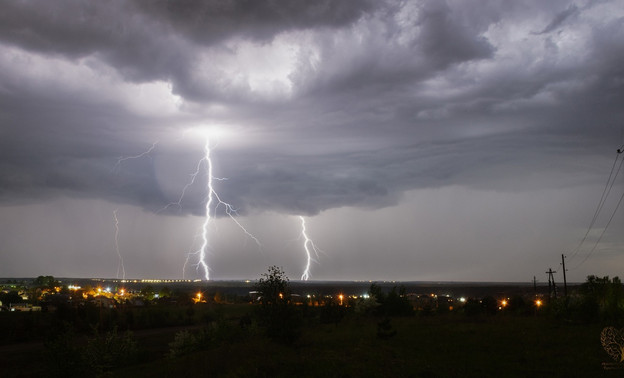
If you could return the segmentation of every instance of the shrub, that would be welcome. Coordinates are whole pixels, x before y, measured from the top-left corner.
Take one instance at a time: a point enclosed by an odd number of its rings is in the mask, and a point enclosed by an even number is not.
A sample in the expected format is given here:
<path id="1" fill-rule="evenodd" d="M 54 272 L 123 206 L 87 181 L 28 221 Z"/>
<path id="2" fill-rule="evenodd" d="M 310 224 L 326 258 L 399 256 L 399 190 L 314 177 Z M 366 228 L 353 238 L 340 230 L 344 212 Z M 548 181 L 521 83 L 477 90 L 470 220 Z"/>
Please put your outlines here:
<path id="1" fill-rule="evenodd" d="M 122 334 L 118 334 L 116 327 L 105 333 L 100 333 L 95 329 L 94 336 L 90 339 L 84 352 L 86 361 L 93 370 L 98 373 L 110 370 L 117 367 L 126 365 L 136 357 L 137 351 L 137 344 L 131 332 L 127 331 Z"/>
<path id="2" fill-rule="evenodd" d="M 169 344 L 169 351 L 168 358 L 176 358 L 193 352 L 199 350 L 200 346 L 200 342 L 198 337 L 192 333 L 187 330 L 183 330 L 176 333 L 175 337 L 173 342 Z"/>

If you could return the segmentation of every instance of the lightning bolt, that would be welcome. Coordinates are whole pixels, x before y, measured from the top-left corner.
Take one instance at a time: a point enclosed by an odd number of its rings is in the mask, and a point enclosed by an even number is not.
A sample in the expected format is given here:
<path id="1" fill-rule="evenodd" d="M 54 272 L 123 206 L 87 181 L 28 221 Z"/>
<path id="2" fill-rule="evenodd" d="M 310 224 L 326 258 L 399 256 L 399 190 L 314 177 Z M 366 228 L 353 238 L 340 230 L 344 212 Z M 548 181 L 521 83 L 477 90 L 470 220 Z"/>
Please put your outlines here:
<path id="1" fill-rule="evenodd" d="M 238 214 L 235 208 L 230 204 L 222 200 L 214 188 L 213 182 L 216 180 L 221 181 L 228 179 L 215 177 L 212 173 L 213 169 L 211 157 L 210 139 L 207 137 L 204 149 L 204 156 L 198 161 L 194 172 L 190 174 L 190 179 L 183 188 L 180 195 L 176 201 L 169 203 L 156 212 L 158 213 L 162 212 L 172 207 L 182 208 L 182 202 L 188 190 L 196 181 L 204 166 L 207 178 L 207 197 L 205 203 L 205 216 L 201 228 L 200 235 L 196 235 L 193 242 L 194 245 L 196 240 L 201 235 L 201 245 L 198 250 L 192 251 L 192 244 L 187 256 L 183 268 L 183 278 L 191 256 L 197 256 L 198 261 L 195 265 L 198 270 L 202 268 L 205 280 L 209 280 L 209 273 L 210 269 L 206 261 L 209 247 L 209 227 L 218 210 L 219 206 L 223 206 L 228 217 L 242 230 L 244 234 L 255 242 L 259 248 L 262 248 L 260 241 L 243 226 L 236 218 Z M 149 154 L 156 148 L 158 141 L 156 141 L 145 151 L 137 155 L 125 157 L 120 157 L 115 165 L 114 170 L 118 170 L 120 166 L 124 161 L 141 158 Z M 119 250 L 118 243 L 118 234 L 119 230 L 116 209 L 114 213 L 116 230 L 115 239 L 116 243 L 115 245 L 120 261 L 121 266 L 125 279 L 125 271 Z M 214 216 L 211 214 L 214 207 Z"/>
<path id="2" fill-rule="evenodd" d="M 305 266 L 304 271 L 301 277 L 301 280 L 306 281 L 310 278 L 310 267 L 312 260 L 312 255 L 311 251 L 318 257 L 320 249 L 316 247 L 314 243 L 308 236 L 306 232 L 306 225 L 304 216 L 299 216 L 301 223 L 301 236 L 304 240 L 303 246 L 305 251 L 306 257 L 306 262 Z"/>
<path id="3" fill-rule="evenodd" d="M 125 279 L 125 275 L 126 275 L 122 256 L 121 255 L 119 245 L 119 223 L 117 215 L 118 209 L 113 210 L 113 215 L 115 227 L 115 244 L 114 242 L 115 247 L 119 260 L 116 278 L 119 278 L 120 268 L 122 272 L 122 278 Z"/>
<path id="4" fill-rule="evenodd" d="M 168 203 L 168 204 L 156 212 L 159 213 L 166 210 L 170 207 L 175 206 L 181 209 L 181 204 L 184 198 L 189 187 L 195 183 L 196 178 L 201 171 L 201 167 L 204 161 L 208 160 L 206 156 L 198 161 L 195 171 L 190 175 L 190 179 L 188 183 L 184 186 L 179 197 L 177 201 Z M 211 184 L 209 181 L 209 188 Z M 209 151 L 206 153 L 209 154 Z"/>
<path id="5" fill-rule="evenodd" d="M 202 242 L 200 248 L 194 252 L 188 253 L 184 266 L 185 268 L 188 263 L 190 255 L 198 255 L 198 262 L 195 267 L 203 269 L 205 279 L 209 280 L 210 270 L 206 261 L 209 245 L 209 226 L 213 217 L 212 213 L 213 203 L 215 203 L 214 208 L 216 218 L 216 212 L 219 206 L 223 206 L 227 215 L 243 232 L 246 236 L 250 238 L 261 248 L 261 242 L 245 228 L 235 217 L 237 214 L 236 210 L 228 203 L 222 200 L 214 188 L 214 180 L 226 180 L 213 176 L 213 168 L 211 156 L 210 140 L 207 138 L 204 150 L 204 157 L 198 163 L 195 172 L 191 175 L 191 179 L 183 189 L 182 193 L 177 202 L 168 204 L 165 208 L 173 205 L 180 206 L 186 191 L 195 181 L 201 170 L 202 165 L 206 164 L 207 188 L 207 196 L 205 204 L 205 215 L 201 230 L 201 238 Z"/>
<path id="6" fill-rule="evenodd" d="M 133 159 L 137 159 L 147 155 L 151 153 L 156 147 L 158 143 L 158 141 L 156 141 L 152 143 L 152 144 L 149 148 L 140 154 L 132 156 L 124 157 L 119 157 L 113 169 L 113 171 L 114 171 L 118 170 L 122 162 Z"/>
<path id="7" fill-rule="evenodd" d="M 125 279 L 125 268 L 122 257 L 120 252 L 119 243 L 119 223 L 117 213 L 118 209 L 113 210 L 113 215 L 115 227 L 115 234 L 114 243 L 115 249 L 119 259 L 117 270 L 116 278 L 119 278 L 120 269 L 122 273 L 122 278 Z M 152 152 L 156 147 L 159 141 L 154 141 L 148 149 L 141 153 L 137 155 L 124 157 L 123 156 L 118 158 L 116 163 L 113 168 L 113 172 L 119 171 L 121 164 L 125 161 L 133 159 L 137 159 L 146 156 Z"/>

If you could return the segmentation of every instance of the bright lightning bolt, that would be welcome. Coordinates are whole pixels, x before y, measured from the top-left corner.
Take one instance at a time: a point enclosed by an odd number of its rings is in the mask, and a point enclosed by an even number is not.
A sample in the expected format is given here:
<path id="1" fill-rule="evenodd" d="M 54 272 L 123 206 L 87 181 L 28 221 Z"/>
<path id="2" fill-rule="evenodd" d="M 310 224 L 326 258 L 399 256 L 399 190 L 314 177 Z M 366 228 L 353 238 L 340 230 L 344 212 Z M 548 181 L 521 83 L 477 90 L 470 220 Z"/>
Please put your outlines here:
<path id="1" fill-rule="evenodd" d="M 216 212 L 219 206 L 224 206 L 226 213 L 235 224 L 250 238 L 261 248 L 261 244 L 258 239 L 249 232 L 235 217 L 237 214 L 236 210 L 228 203 L 223 201 L 216 192 L 213 185 L 213 180 L 221 180 L 214 177 L 212 173 L 213 168 L 210 153 L 210 140 L 207 138 L 204 150 L 204 157 L 198 162 L 196 170 L 191 176 L 190 182 L 186 184 L 182 191 L 182 193 L 177 202 L 168 204 L 165 208 L 174 205 L 180 206 L 186 191 L 194 182 L 201 169 L 202 164 L 206 164 L 207 186 L 207 196 L 205 206 L 205 217 L 201 229 L 201 238 L 202 242 L 200 247 L 197 251 L 187 254 L 187 259 L 184 265 L 186 267 L 190 255 L 194 254 L 198 255 L 198 262 L 196 266 L 203 269 L 205 279 L 209 281 L 209 267 L 206 260 L 209 244 L 209 228 L 212 218 L 211 210 L 213 206 L 213 202 L 215 202 L 214 211 Z"/>
<path id="2" fill-rule="evenodd" d="M 213 217 L 211 211 L 214 206 L 215 218 L 218 207 L 223 205 L 225 212 L 230 218 L 244 233 L 248 237 L 254 241 L 260 249 L 262 247 L 260 241 L 245 228 L 235 217 L 237 214 L 236 210 L 228 203 L 222 200 L 214 189 L 213 180 L 227 180 L 214 177 L 212 173 L 212 163 L 210 153 L 210 141 L 207 137 L 204 151 L 204 156 L 198 162 L 195 170 L 190 176 L 190 180 L 183 188 L 180 195 L 176 201 L 169 203 L 158 211 L 157 213 L 167 210 L 170 207 L 174 206 L 180 209 L 183 201 L 188 189 L 196 182 L 197 177 L 202 171 L 202 165 L 206 165 L 205 169 L 207 178 L 207 196 L 205 206 L 205 217 L 201 229 L 201 238 L 202 242 L 200 248 L 193 252 L 188 252 L 183 268 L 183 278 L 190 259 L 191 255 L 198 255 L 197 269 L 203 269 L 205 279 L 209 281 L 209 267 L 206 261 L 209 245 L 209 227 Z M 133 159 L 137 159 L 149 155 L 156 147 L 159 141 L 156 141 L 146 150 L 140 154 L 134 156 L 120 157 L 115 165 L 114 170 L 118 169 L 122 162 Z M 119 231 L 116 209 L 114 213 L 116 230 L 115 239 L 115 245 L 119 258 L 124 277 L 125 279 L 125 270 L 118 245 L 118 235 Z"/>
<path id="3" fill-rule="evenodd" d="M 125 275 L 126 275 L 122 256 L 121 255 L 119 245 L 119 223 L 117 215 L 118 209 L 117 209 L 113 211 L 113 215 L 115 227 L 115 249 L 117 253 L 119 260 L 116 277 L 119 278 L 120 268 L 122 272 L 122 278 L 125 279 Z"/>
<path id="4" fill-rule="evenodd" d="M 198 264 L 202 266 L 204 270 L 204 275 L 206 280 L 209 280 L 209 268 L 206 262 L 206 255 L 208 244 L 208 228 L 211 218 L 210 210 L 213 199 L 213 194 L 214 192 L 213 187 L 212 164 L 210 156 L 210 152 L 209 139 L 207 139 L 205 147 L 205 157 L 202 159 L 206 161 L 207 167 L 207 183 L 208 189 L 207 198 L 205 206 L 205 219 L 202 225 L 202 244 L 199 250 L 198 249 L 199 259 Z"/>
<path id="5" fill-rule="evenodd" d="M 302 227 L 301 235 L 304 240 L 303 244 L 306 255 L 306 262 L 305 266 L 304 271 L 300 279 L 306 281 L 310 278 L 310 267 L 312 259 L 311 252 L 312 250 L 317 257 L 318 257 L 320 249 L 317 248 L 312 240 L 308 236 L 306 232 L 306 225 L 304 216 L 299 216 L 301 223 L 301 229 Z"/>

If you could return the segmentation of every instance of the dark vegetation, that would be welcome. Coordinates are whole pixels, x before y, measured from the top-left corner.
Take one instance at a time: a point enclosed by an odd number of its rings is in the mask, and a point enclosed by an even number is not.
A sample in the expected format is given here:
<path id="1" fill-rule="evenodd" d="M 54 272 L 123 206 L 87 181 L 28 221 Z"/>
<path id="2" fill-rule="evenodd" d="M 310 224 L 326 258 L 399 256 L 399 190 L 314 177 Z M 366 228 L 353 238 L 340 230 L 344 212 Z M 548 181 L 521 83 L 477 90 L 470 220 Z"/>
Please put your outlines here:
<path id="1" fill-rule="evenodd" d="M 618 376 L 618 371 L 604 371 L 601 364 L 611 360 L 601 347 L 600 334 L 605 326 L 624 327 L 624 288 L 618 278 L 590 276 L 566 297 L 526 295 L 489 295 L 460 302 L 449 297 L 415 296 L 399 285 L 385 288 L 376 283 L 370 285 L 367 296 L 333 295 L 298 296 L 281 268 L 271 267 L 256 283 L 249 295 L 237 296 L 214 292 L 188 292 L 146 286 L 136 291 L 134 303 L 126 297 L 109 302 L 98 302 L 96 297 L 83 301 L 68 301 L 57 295 L 67 289 L 54 290 L 53 300 L 37 300 L 43 311 L 0 312 L 0 360 L 3 376 L 115 376 L 142 377 L 165 376 L 290 377 L 294 376 L 391 377 L 578 376 Z M 50 276 L 35 280 L 27 289 L 34 294 L 52 289 L 59 283 Z M 0 295 L 2 303 L 22 299 L 17 290 L 5 290 Z M 141 298 L 142 304 L 136 305 L 136 298 Z"/>

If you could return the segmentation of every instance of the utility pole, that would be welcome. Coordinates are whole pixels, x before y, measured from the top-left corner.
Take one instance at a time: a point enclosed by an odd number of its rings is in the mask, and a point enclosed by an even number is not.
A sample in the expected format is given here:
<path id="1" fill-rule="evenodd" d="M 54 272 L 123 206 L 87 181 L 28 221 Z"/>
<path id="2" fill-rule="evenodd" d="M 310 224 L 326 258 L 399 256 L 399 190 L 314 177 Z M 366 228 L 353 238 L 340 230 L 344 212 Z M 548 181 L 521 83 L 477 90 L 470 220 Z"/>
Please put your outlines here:
<path id="1" fill-rule="evenodd" d="M 551 274 L 548 272 L 552 271 L 549 268 L 549 271 L 545 272 L 549 274 L 548 277 L 548 297 L 550 300 L 552 291 L 551 284 Z"/>
<path id="2" fill-rule="evenodd" d="M 563 253 L 562 256 L 562 266 L 563 270 L 564 288 L 564 295 L 567 299 L 567 287 L 566 274 L 565 261 L 565 257 Z"/>
<path id="3" fill-rule="evenodd" d="M 546 272 L 549 276 L 549 299 L 552 295 L 552 292 L 554 292 L 554 296 L 556 300 L 557 294 L 556 287 L 554 278 L 553 274 L 557 272 L 552 270 L 550 267 L 549 270 Z M 552 281 L 552 285 L 551 283 Z"/>

